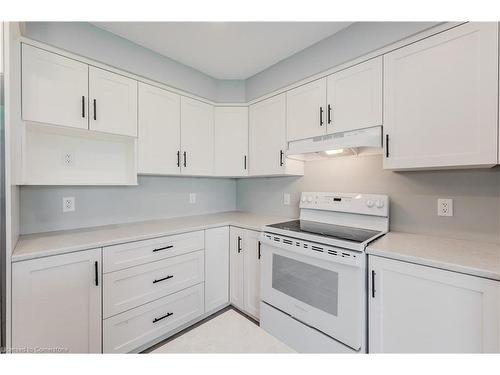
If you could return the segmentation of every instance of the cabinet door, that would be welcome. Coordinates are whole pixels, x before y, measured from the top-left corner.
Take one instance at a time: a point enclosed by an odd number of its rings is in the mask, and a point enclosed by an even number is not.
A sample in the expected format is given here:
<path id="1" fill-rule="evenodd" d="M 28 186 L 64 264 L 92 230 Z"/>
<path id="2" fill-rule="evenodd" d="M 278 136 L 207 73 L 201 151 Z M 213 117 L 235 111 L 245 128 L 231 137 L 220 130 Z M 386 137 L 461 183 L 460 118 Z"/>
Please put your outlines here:
<path id="1" fill-rule="evenodd" d="M 439 168 L 477 166 L 490 166 L 497 163 L 497 153 L 498 61 L 498 23 L 484 23 L 468 23 L 394 51 L 384 56 L 384 120 L 385 146 L 384 169 Z"/>
<path id="2" fill-rule="evenodd" d="M 283 167 L 285 160 L 283 154 L 286 149 L 286 94 L 281 94 L 251 105 L 249 111 L 249 135 L 250 175 L 265 175 L 282 174 L 284 169 Z"/>
<path id="3" fill-rule="evenodd" d="M 90 130 L 114 134 L 137 137 L 137 81 L 108 71 L 91 66 L 89 69 L 89 86 L 90 108 L 91 106 Z"/>
<path id="4" fill-rule="evenodd" d="M 369 279 L 369 351 L 386 353 L 403 352 L 409 353 L 424 352 L 428 353 L 459 352 L 474 353 L 499 351 L 500 289 L 500 282 L 384 258 L 369 256 L 370 271 L 375 273 Z M 373 296 L 373 286 L 376 290 Z"/>
<path id="5" fill-rule="evenodd" d="M 286 92 L 286 111 L 287 141 L 309 138 L 326 134 L 327 123 L 326 122 L 326 79 L 322 78 Z"/>
<path id="6" fill-rule="evenodd" d="M 185 97 L 181 97 L 181 125 L 182 173 L 188 175 L 212 175 L 214 163 L 214 109 L 211 105 L 192 99 Z"/>
<path id="7" fill-rule="evenodd" d="M 22 116 L 23 120 L 84 129 L 88 129 L 88 65 L 23 43 L 22 48 Z"/>
<path id="8" fill-rule="evenodd" d="M 229 301 L 229 227 L 222 227 L 206 230 L 205 233 L 205 312 L 209 312 L 227 304 Z"/>
<path id="9" fill-rule="evenodd" d="M 375 126 L 382 125 L 382 57 L 373 59 L 338 72 L 329 76 L 327 80 L 327 93 L 328 98 L 326 112 L 327 133 L 334 133 L 347 131 Z"/>
<path id="10" fill-rule="evenodd" d="M 72 353 L 101 353 L 101 324 L 102 320 L 101 307 L 101 249 L 85 251 L 14 263 L 12 269 L 12 347 L 17 348 L 46 348 L 59 350 Z"/>
<path id="11" fill-rule="evenodd" d="M 166 174 L 168 175 L 180 173 L 180 96 L 165 90 L 139 82 L 138 97 L 138 173 L 143 174 Z"/>
<path id="12" fill-rule="evenodd" d="M 215 175 L 220 176 L 244 176 L 248 174 L 248 107 L 216 107 L 215 110 L 214 163 Z"/>
<path id="13" fill-rule="evenodd" d="M 260 233 L 253 231 L 246 231 L 244 241 L 245 246 L 243 251 L 244 257 L 244 308 L 247 313 L 258 319 L 260 315 L 260 245 L 259 241 Z"/>
<path id="14" fill-rule="evenodd" d="M 232 227 L 230 229 L 230 300 L 233 305 L 242 310 L 245 308 L 244 299 L 244 259 L 243 248 L 245 244 L 244 241 L 244 230 Z"/>

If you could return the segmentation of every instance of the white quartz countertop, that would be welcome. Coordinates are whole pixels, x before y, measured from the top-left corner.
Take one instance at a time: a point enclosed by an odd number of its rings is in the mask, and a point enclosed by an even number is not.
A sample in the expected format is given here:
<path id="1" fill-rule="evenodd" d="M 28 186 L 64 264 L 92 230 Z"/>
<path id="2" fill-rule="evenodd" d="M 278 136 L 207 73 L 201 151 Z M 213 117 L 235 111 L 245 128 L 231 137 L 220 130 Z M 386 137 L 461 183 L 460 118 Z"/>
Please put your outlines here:
<path id="1" fill-rule="evenodd" d="M 275 217 L 236 211 L 163 219 L 80 229 L 41 233 L 21 236 L 14 250 L 12 257 L 13 262 L 72 252 L 106 246 L 170 235 L 230 225 L 252 230 L 260 231 L 264 225 L 290 220 L 289 218 Z"/>
<path id="2" fill-rule="evenodd" d="M 398 232 L 390 232 L 369 245 L 365 251 L 370 254 L 438 268 L 472 275 L 496 280 L 500 280 L 500 244 L 455 239 Z"/>

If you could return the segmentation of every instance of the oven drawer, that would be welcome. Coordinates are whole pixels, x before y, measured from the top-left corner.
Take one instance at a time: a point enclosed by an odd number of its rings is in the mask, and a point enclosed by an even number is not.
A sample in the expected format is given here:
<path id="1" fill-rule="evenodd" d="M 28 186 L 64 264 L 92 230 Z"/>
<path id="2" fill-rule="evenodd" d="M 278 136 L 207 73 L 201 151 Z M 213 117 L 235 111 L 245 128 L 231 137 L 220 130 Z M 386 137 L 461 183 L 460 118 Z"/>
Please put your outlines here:
<path id="1" fill-rule="evenodd" d="M 104 319 L 138 306 L 199 283 L 204 281 L 204 250 L 194 252 L 122 270 L 105 274 L 103 278 L 103 310 Z"/>
<path id="2" fill-rule="evenodd" d="M 204 284 L 202 283 L 134 309 L 104 320 L 103 325 L 103 347 L 104 353 L 123 353 L 130 352 L 158 338 L 166 335 L 177 328 L 195 319 L 204 313 Z"/>
<path id="3" fill-rule="evenodd" d="M 104 273 L 116 271 L 134 266 L 164 259 L 194 251 L 204 249 L 204 231 L 197 231 L 182 234 L 123 244 L 105 247 L 103 249 L 103 259 Z"/>

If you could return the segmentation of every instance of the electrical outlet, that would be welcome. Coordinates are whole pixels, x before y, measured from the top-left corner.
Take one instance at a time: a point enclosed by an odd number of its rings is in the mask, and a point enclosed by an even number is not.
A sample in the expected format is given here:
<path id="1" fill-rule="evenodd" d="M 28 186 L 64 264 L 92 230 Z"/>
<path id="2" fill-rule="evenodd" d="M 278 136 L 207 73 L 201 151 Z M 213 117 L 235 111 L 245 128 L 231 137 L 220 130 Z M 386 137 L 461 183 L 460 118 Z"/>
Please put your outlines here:
<path id="1" fill-rule="evenodd" d="M 69 167 L 73 166 L 75 161 L 74 154 L 70 152 L 64 152 L 61 157 L 62 163 L 65 166 Z"/>
<path id="2" fill-rule="evenodd" d="M 189 196 L 189 203 L 191 204 L 195 204 L 196 202 L 196 193 L 190 193 Z"/>
<path id="3" fill-rule="evenodd" d="M 284 193 L 283 196 L 283 204 L 286 205 L 290 205 L 290 194 L 288 193 Z"/>
<path id="4" fill-rule="evenodd" d="M 75 197 L 64 197 L 62 198 L 63 204 L 63 212 L 74 212 L 76 208 L 75 207 Z"/>
<path id="5" fill-rule="evenodd" d="M 438 216 L 453 216 L 453 199 L 440 199 L 442 198 L 438 199 L 437 212 L 438 210 Z"/>

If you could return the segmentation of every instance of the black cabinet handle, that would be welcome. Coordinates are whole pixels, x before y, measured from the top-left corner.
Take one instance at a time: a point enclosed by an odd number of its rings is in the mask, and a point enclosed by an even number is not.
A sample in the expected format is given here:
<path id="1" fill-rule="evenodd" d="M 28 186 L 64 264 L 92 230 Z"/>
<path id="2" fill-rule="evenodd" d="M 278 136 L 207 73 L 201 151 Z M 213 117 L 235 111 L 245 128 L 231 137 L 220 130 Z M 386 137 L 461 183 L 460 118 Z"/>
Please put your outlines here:
<path id="1" fill-rule="evenodd" d="M 386 134 L 386 158 L 390 157 L 389 156 L 389 134 Z"/>
<path id="2" fill-rule="evenodd" d="M 177 151 L 177 167 L 180 167 L 180 151 Z"/>
<path id="3" fill-rule="evenodd" d="M 98 263 L 96 260 L 94 265 L 95 271 L 95 285 L 98 286 L 99 286 L 99 282 L 98 269 Z"/>
<path id="4" fill-rule="evenodd" d="M 158 318 L 155 318 L 153 321 L 153 323 L 155 323 L 164 319 L 173 315 L 173 314 L 174 313 L 170 312 L 165 315 Z"/>
<path id="5" fill-rule="evenodd" d="M 284 153 L 283 150 L 280 150 L 280 157 L 279 155 L 280 166 L 283 166 L 284 162 L 283 164 L 283 157 Z"/>
<path id="6" fill-rule="evenodd" d="M 320 126 L 323 126 L 323 107 L 320 107 Z"/>
<path id="7" fill-rule="evenodd" d="M 237 241 L 237 249 L 239 254 L 242 250 L 241 245 L 241 240 L 242 240 L 240 236 L 238 236 Z"/>
<path id="8" fill-rule="evenodd" d="M 371 271 L 372 287 L 372 298 L 375 298 L 375 271 L 373 270 Z"/>
<path id="9" fill-rule="evenodd" d="M 85 96 L 82 96 L 82 118 L 85 118 Z"/>
<path id="10" fill-rule="evenodd" d="M 93 102 L 93 118 L 95 122 L 97 120 L 96 111 L 96 99 L 94 99 Z"/>
<path id="11" fill-rule="evenodd" d="M 328 104 L 327 111 L 327 123 L 330 124 L 331 122 L 331 112 L 332 108 L 330 104 Z"/>
<path id="12" fill-rule="evenodd" d="M 170 279 L 174 277 L 173 275 L 168 275 L 168 276 L 158 279 L 153 280 L 153 284 L 164 281 Z"/>
<path id="13" fill-rule="evenodd" d="M 167 246 L 160 248 L 153 249 L 153 252 L 156 252 L 169 249 L 173 248 L 173 245 L 168 245 L 170 246 Z"/>
<path id="14" fill-rule="evenodd" d="M 185 151 L 184 150 L 183 155 L 184 159 L 183 166 L 186 167 L 187 167 L 187 152 Z"/>
<path id="15" fill-rule="evenodd" d="M 247 157 L 245 154 L 244 159 L 244 170 L 248 169 L 247 168 Z"/>
<path id="16" fill-rule="evenodd" d="M 261 259 L 261 241 L 258 241 L 258 259 Z"/>

